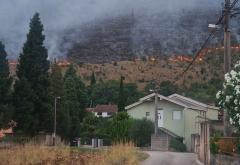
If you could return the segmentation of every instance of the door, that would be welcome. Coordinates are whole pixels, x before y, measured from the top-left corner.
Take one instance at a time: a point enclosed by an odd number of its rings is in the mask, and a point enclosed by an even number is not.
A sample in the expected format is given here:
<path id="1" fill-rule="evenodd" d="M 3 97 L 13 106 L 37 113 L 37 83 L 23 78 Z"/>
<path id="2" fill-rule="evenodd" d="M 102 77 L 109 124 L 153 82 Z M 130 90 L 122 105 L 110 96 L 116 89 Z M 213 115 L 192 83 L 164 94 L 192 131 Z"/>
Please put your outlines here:
<path id="1" fill-rule="evenodd" d="M 163 127 L 163 110 L 158 110 L 158 127 Z"/>

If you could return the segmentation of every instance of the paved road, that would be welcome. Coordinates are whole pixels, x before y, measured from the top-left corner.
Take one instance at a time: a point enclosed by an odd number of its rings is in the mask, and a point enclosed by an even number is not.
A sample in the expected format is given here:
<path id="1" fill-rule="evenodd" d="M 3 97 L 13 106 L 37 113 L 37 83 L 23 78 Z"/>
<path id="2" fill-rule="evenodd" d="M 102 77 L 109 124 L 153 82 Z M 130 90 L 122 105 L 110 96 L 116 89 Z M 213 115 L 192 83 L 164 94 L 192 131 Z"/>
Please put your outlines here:
<path id="1" fill-rule="evenodd" d="M 145 152 L 148 153 L 150 155 L 149 158 L 142 162 L 140 165 L 199 165 L 196 160 L 197 160 L 197 156 L 195 154 L 191 153 L 182 153 L 168 152 L 150 151 Z"/>

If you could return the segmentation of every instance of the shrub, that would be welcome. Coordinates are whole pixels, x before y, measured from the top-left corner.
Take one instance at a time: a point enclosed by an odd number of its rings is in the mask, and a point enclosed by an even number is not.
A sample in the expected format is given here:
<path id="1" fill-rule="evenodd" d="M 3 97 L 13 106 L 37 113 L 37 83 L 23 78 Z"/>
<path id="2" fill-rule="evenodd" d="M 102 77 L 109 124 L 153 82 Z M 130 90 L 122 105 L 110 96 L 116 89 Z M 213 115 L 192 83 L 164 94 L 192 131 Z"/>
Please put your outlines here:
<path id="1" fill-rule="evenodd" d="M 145 147 L 150 146 L 151 139 L 151 135 L 154 131 L 154 123 L 152 121 L 145 119 L 141 119 L 143 120 L 133 120 L 132 124 L 129 130 L 129 138 L 139 147 Z"/>
<path id="2" fill-rule="evenodd" d="M 113 65 L 116 66 L 118 65 L 116 61 L 114 61 Z"/>
<path id="3" fill-rule="evenodd" d="M 183 144 L 183 138 L 172 138 L 170 141 L 170 148 L 174 149 L 175 151 L 182 152 L 186 152 L 186 146 L 187 145 Z"/>
<path id="4" fill-rule="evenodd" d="M 214 155 L 218 153 L 219 148 L 217 144 L 218 139 L 222 136 L 218 133 L 216 133 L 213 135 L 214 136 L 210 138 L 210 152 Z"/>
<path id="5" fill-rule="evenodd" d="M 131 125 L 132 120 L 130 119 L 129 115 L 125 112 L 120 112 L 116 114 L 115 114 L 112 119 L 110 126 L 110 128 L 108 128 L 112 131 L 109 131 L 112 141 L 117 142 L 123 141 L 128 141 L 128 132 Z"/>
<path id="6" fill-rule="evenodd" d="M 240 153 L 240 140 L 236 145 L 236 151 L 239 155 Z"/>

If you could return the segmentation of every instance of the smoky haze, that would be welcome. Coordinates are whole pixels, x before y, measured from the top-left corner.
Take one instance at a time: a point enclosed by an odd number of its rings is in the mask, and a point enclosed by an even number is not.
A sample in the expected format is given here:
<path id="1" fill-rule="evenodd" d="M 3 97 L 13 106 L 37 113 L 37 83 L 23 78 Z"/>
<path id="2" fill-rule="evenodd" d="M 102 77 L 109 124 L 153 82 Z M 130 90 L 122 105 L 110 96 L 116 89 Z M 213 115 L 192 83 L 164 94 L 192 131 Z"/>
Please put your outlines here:
<path id="1" fill-rule="evenodd" d="M 39 12 L 44 26 L 46 38 L 45 44 L 49 51 L 49 56 L 53 57 L 56 56 L 63 56 L 65 52 L 59 51 L 59 46 L 64 32 L 72 28 L 76 28 L 85 23 L 105 18 L 106 17 L 112 17 L 130 12 L 134 8 L 135 13 L 159 13 L 167 11 L 168 12 L 177 12 L 184 9 L 205 8 L 216 8 L 220 10 L 223 0 L 1 0 L 0 9 L 0 20 L 1 24 L 0 29 L 0 39 L 5 43 L 9 58 L 17 58 L 22 48 L 22 46 L 26 38 L 26 35 L 29 29 L 29 21 L 35 12 Z"/>

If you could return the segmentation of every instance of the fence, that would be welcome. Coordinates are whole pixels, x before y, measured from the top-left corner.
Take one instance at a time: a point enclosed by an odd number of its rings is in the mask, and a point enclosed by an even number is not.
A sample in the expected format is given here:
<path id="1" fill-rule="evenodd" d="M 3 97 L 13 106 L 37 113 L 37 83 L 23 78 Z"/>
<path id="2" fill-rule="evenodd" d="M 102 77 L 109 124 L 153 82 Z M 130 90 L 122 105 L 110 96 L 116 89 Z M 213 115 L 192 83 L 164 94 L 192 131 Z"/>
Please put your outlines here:
<path id="1" fill-rule="evenodd" d="M 222 137 L 224 138 L 219 138 L 217 142 L 216 143 L 218 147 L 218 152 L 220 153 L 231 154 L 236 153 L 236 149 L 237 145 L 240 141 L 240 138 L 234 137 Z"/>
<path id="2" fill-rule="evenodd" d="M 28 137 L 23 135 L 17 134 L 13 135 L 11 135 L 5 136 L 2 140 L 1 138 L 0 144 L 0 148 L 4 148 L 8 147 L 13 146 L 16 144 L 23 144 L 21 145 L 28 144 L 41 145 L 45 145 L 49 146 L 53 144 L 53 140 L 52 135 L 44 134 L 40 134 L 34 137 Z M 61 141 L 61 138 L 57 136 L 56 139 L 56 145 L 63 144 L 63 141 Z"/>

